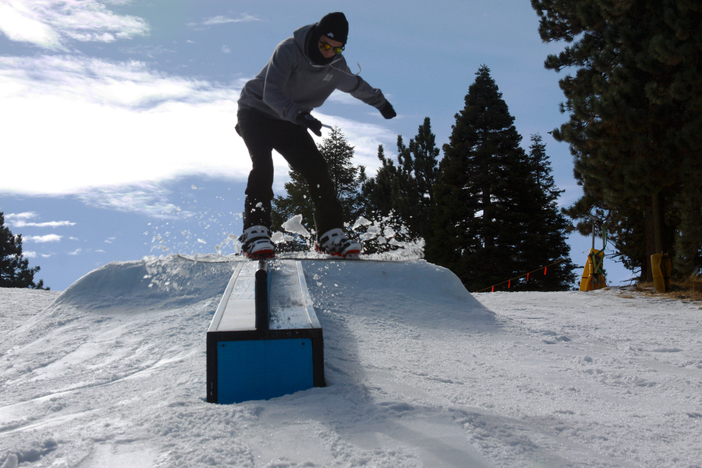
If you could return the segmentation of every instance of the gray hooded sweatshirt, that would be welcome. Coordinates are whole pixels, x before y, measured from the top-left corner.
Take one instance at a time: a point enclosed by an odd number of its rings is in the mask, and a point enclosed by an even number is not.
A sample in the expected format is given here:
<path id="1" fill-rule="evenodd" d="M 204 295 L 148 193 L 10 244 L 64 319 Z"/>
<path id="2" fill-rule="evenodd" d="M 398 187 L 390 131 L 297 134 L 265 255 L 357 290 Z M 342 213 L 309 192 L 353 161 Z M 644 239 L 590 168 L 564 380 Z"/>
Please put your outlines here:
<path id="1" fill-rule="evenodd" d="M 294 122 L 300 113 L 320 107 L 335 89 L 349 93 L 356 98 L 378 109 L 382 108 L 387 101 L 380 90 L 372 87 L 364 80 L 350 71 L 345 59 L 342 55 L 336 55 L 330 64 L 322 65 L 314 64 L 306 53 L 306 42 L 308 34 L 315 24 L 298 28 L 291 38 L 286 39 L 278 45 L 268 63 L 253 79 L 246 83 L 242 90 L 238 101 L 239 109 L 256 109 L 274 118 L 287 120 Z"/>

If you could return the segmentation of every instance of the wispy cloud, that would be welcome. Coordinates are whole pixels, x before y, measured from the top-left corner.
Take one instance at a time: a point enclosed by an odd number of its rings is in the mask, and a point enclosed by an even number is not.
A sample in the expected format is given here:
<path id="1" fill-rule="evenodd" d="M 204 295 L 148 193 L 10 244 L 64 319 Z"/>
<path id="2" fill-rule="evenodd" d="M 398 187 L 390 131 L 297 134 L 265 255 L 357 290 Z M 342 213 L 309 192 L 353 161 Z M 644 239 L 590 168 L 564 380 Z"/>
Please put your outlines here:
<path id="1" fill-rule="evenodd" d="M 237 100 L 243 81 L 225 85 L 215 85 L 205 81 L 187 79 L 155 72 L 142 62 L 115 62 L 81 57 L 51 56 L 47 57 L 0 57 L 0 105 L 4 115 L 13 116 L 5 121 L 3 131 L 4 170 L 17 175 L 0 183 L 0 192 L 40 194 L 69 194 L 85 192 L 97 187 L 109 187 L 172 179 L 185 174 L 216 174 L 221 177 L 245 178 L 250 168 L 250 160 L 242 140 L 235 134 Z M 56 148 L 62 148 L 61 157 L 56 157 Z"/>
<path id="2" fill-rule="evenodd" d="M 58 50 L 67 50 L 66 42 L 70 40 L 82 41 L 111 42 L 121 39 L 127 39 L 149 33 L 149 25 L 142 19 L 135 16 L 115 14 L 102 3 L 95 0 L 6 0 L 0 6 L 0 32 L 4 33 L 10 40 L 30 43 L 45 49 Z"/>
<path id="3" fill-rule="evenodd" d="M 232 18 L 225 16 L 221 16 L 221 15 L 210 18 L 204 20 L 202 24 L 209 26 L 212 25 L 219 25 L 223 24 L 236 23 L 257 21 L 261 21 L 260 19 L 254 16 L 247 14 L 243 14 L 238 18 Z"/>
<path id="4" fill-rule="evenodd" d="M 11 213 L 4 216 L 9 225 L 16 228 L 29 227 L 37 227 L 42 228 L 47 227 L 56 228 L 56 227 L 73 226 L 77 224 L 75 222 L 65 221 L 32 222 L 26 220 L 37 218 L 38 214 L 35 212 L 25 212 L 21 213 Z"/>
<path id="5" fill-rule="evenodd" d="M 14 224 L 15 227 L 41 227 L 39 228 L 47 227 L 51 227 L 53 228 L 67 226 L 73 226 L 77 224 L 69 221 L 54 221 L 37 223 L 31 222 L 23 222 L 21 221 Z"/>
<path id="6" fill-rule="evenodd" d="M 64 49 L 61 42 L 59 33 L 48 24 L 40 19 L 42 18 L 24 2 L 16 1 L 6 3 L 0 4 L 0 31 L 6 35 L 10 40 L 20 42 L 28 42 L 47 49 Z"/>
<path id="7" fill-rule="evenodd" d="M 49 234 L 42 236 L 31 236 L 23 237 L 23 241 L 39 243 L 61 242 L 62 236 L 54 234 Z"/>
<path id="8" fill-rule="evenodd" d="M 88 205 L 96 207 L 125 212 L 136 212 L 150 217 L 161 218 L 171 218 L 175 216 L 188 216 L 188 212 L 183 212 L 175 205 L 169 201 L 170 191 L 155 184 L 145 184 L 141 185 L 131 185 L 94 188 L 77 195 L 78 198 Z M 111 244 L 116 238 L 112 237 L 104 241 Z"/>
<path id="9" fill-rule="evenodd" d="M 29 259 L 40 258 L 38 257 L 45 258 L 49 258 L 53 256 L 55 254 L 51 253 L 47 254 L 43 253 L 39 253 L 34 251 L 23 251 L 23 252 L 22 256 Z"/>
<path id="10" fill-rule="evenodd" d="M 23 212 L 21 213 L 8 213 L 4 214 L 5 221 L 13 225 L 18 222 L 23 222 L 28 219 L 32 219 L 38 216 L 36 212 Z"/>
<path id="11" fill-rule="evenodd" d="M 8 118 L 3 123 L 3 170 L 15 175 L 0 182 L 0 193 L 43 195 L 78 194 L 91 205 L 126 211 L 135 211 L 152 216 L 166 216 L 174 208 L 169 200 L 154 190 L 159 184 L 189 175 L 245 180 L 250 170 L 250 158 L 242 139 L 234 131 L 239 93 L 246 79 L 223 84 L 171 75 L 157 71 L 140 61 L 118 62 L 78 56 L 55 55 L 32 57 L 0 57 L 0 107 Z M 394 141 L 396 137 L 381 125 L 367 124 L 320 114 L 326 124 L 339 124 L 356 149 L 357 162 L 366 166 L 370 171 L 378 166 L 377 147 L 381 141 Z M 274 159 L 277 174 L 288 174 L 287 162 L 276 155 Z"/>

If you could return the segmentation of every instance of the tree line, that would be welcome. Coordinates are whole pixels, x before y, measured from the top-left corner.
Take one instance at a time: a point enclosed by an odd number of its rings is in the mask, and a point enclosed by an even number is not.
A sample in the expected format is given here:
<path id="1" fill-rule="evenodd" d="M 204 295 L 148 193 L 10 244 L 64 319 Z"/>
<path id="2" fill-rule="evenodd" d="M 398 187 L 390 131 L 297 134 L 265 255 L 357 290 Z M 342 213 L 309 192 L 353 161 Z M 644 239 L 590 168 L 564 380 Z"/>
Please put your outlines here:
<path id="1" fill-rule="evenodd" d="M 425 238 L 427 259 L 454 269 L 469 289 L 476 290 L 533 265 L 567 256 L 564 239 L 570 224 L 562 215 L 570 217 L 581 234 L 590 235 L 595 227 L 593 215 L 607 233 L 615 255 L 643 281 L 652 281 L 651 254 L 664 254 L 672 259 L 673 275 L 684 278 L 702 271 L 702 33 L 702 3 L 697 0 L 638 0 L 616 1 L 586 0 L 530 0 L 539 18 L 539 33 L 544 42 L 565 42 L 562 52 L 546 56 L 545 68 L 569 73 L 558 82 L 566 99 L 559 107 L 568 120 L 551 132 L 556 140 L 569 144 L 574 164 L 574 176 L 583 189 L 583 197 L 560 212 L 554 207 L 559 193 L 552 180 L 542 138 L 533 134 L 528 154 L 521 150 L 512 119 L 486 66 L 481 68 L 466 98 L 466 106 L 458 115 L 440 163 L 428 117 L 407 146 L 399 136 L 397 159 L 386 157 L 384 148 L 378 149 L 382 166 L 375 177 L 359 182 L 371 214 L 391 212 L 402 221 L 407 235 Z M 573 264 L 562 262 L 558 287 L 570 283 Z"/>
<path id="2" fill-rule="evenodd" d="M 521 140 L 507 106 L 487 66 L 481 66 L 466 96 L 464 109 L 458 112 L 449 143 L 443 145 L 443 159 L 428 117 L 419 127 L 417 135 L 407 143 L 398 135 L 396 157 L 388 157 L 382 144 L 378 149 L 379 168 L 375 176 L 368 178 L 364 168 L 352 165 L 353 149 L 338 127 L 319 146 L 328 164 L 348 220 L 365 220 L 352 227 L 361 232 L 365 251 L 369 253 L 393 249 L 407 241 L 424 240 L 426 260 L 453 270 L 470 291 L 478 291 L 505 282 L 504 289 L 525 290 L 565 290 L 571 288 L 575 278 L 566 238 L 570 224 L 558 210 L 557 201 L 560 192 L 554 183 L 545 145 L 540 135 L 532 135 L 528 153 L 520 146 Z M 280 229 L 284 221 L 300 213 L 308 230 L 314 230 L 313 211 L 303 179 L 296 171 L 290 170 L 291 180 L 285 186 L 288 195 L 275 197 L 273 207 L 274 229 Z M 537 268 L 540 274 L 526 276 Z M 306 246 L 298 238 L 295 244 Z M 540 269 L 549 266 L 545 275 Z"/>
<path id="3" fill-rule="evenodd" d="M 575 71 L 559 81 L 566 99 L 560 108 L 570 119 L 553 132 L 555 139 L 569 143 L 574 162 L 574 174 L 584 192 L 583 197 L 567 209 L 567 214 L 578 222 L 578 231 L 587 235 L 592 228 L 587 215 L 596 214 L 601 217 L 619 256 L 628 269 L 640 272 L 642 280 L 653 280 L 649 258 L 653 254 L 669 254 L 676 276 L 685 277 L 699 273 L 702 266 L 702 33 L 702 3 L 698 0 L 639 0 L 617 1 L 583 0 L 531 0 L 540 19 L 539 34 L 545 42 L 563 41 L 569 45 L 560 53 L 547 56 L 546 69 Z"/>

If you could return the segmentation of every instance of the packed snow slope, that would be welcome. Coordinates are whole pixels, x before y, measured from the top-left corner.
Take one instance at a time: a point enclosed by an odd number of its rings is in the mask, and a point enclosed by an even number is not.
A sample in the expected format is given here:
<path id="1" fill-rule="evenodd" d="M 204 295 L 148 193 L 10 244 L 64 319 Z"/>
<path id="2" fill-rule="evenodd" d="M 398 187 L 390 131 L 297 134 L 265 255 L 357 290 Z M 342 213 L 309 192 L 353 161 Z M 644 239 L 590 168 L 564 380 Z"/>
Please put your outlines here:
<path id="1" fill-rule="evenodd" d="M 324 333 L 327 386 L 269 400 L 221 406 L 205 402 L 206 330 L 238 258 L 213 256 L 196 260 L 172 256 L 125 263 L 111 263 L 87 275 L 62 293 L 0 288 L 0 467 L 138 468 L 143 467 L 680 467 L 702 467 L 702 333 L 700 304 L 667 300 L 620 290 L 589 292 L 469 294 L 451 272 L 426 262 L 304 261 L 305 274 Z"/>

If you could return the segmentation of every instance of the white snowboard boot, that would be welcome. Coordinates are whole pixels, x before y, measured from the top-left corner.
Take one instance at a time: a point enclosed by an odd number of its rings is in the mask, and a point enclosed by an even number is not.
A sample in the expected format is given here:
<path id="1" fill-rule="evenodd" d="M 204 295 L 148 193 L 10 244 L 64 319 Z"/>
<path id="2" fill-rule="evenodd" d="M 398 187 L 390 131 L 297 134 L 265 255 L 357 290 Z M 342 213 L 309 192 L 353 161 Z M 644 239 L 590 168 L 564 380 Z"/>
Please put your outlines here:
<path id="1" fill-rule="evenodd" d="M 362 250 L 362 243 L 348 239 L 343 230 L 339 228 L 337 228 L 326 232 L 318 238 L 317 246 L 317 250 L 326 254 L 343 257 L 351 256 L 360 254 Z"/>
<path id="2" fill-rule="evenodd" d="M 270 237 L 271 235 L 270 231 L 267 227 L 260 225 L 252 226 L 245 230 L 239 239 L 242 244 L 242 249 L 243 255 L 249 258 L 258 259 L 270 258 L 275 256 L 275 249 Z"/>

